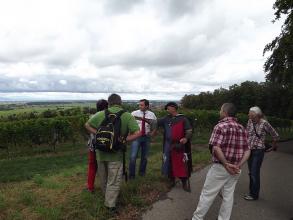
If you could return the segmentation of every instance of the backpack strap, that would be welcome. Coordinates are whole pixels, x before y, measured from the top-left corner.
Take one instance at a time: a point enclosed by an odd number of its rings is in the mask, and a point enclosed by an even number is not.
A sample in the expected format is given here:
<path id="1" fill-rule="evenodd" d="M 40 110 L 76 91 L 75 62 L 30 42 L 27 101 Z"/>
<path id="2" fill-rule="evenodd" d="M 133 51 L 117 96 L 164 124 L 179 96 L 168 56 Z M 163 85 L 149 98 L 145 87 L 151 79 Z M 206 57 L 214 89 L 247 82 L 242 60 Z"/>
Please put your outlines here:
<path id="1" fill-rule="evenodd" d="M 124 150 L 123 148 L 122 154 L 123 152 L 123 173 L 125 180 L 126 183 L 128 180 L 128 174 L 126 170 L 126 146 Z M 125 110 L 120 110 L 119 112 L 115 113 L 116 117 L 116 120 L 120 118 L 121 118 L 122 114 L 126 112 Z M 123 137 L 125 140 L 128 134 L 128 129 Z M 107 118 L 109 115 L 110 114 L 108 110 L 107 109 L 108 113 Z M 105 113 L 106 115 L 106 111 L 105 109 Z"/>
<path id="2" fill-rule="evenodd" d="M 258 138 L 259 139 L 261 139 L 259 134 L 257 133 L 256 128 L 253 122 L 254 131 L 256 135 Z"/>
<path id="3" fill-rule="evenodd" d="M 127 111 L 124 110 L 120 110 L 119 112 L 115 113 L 118 117 L 122 117 L 120 116 Z"/>
<path id="4" fill-rule="evenodd" d="M 126 183 L 128 180 L 128 174 L 126 170 L 126 146 L 124 150 L 123 148 L 122 154 L 123 152 L 123 173 L 125 180 Z M 116 113 L 117 117 L 117 118 L 121 117 L 121 115 L 125 112 L 127 111 L 124 110 L 122 110 Z M 128 134 L 128 128 L 124 136 L 123 137 L 125 140 Z"/>
<path id="5" fill-rule="evenodd" d="M 109 115 L 110 113 L 108 109 L 105 109 L 104 112 L 105 113 L 105 117 L 100 126 L 104 126 L 108 120 L 109 119 Z"/>

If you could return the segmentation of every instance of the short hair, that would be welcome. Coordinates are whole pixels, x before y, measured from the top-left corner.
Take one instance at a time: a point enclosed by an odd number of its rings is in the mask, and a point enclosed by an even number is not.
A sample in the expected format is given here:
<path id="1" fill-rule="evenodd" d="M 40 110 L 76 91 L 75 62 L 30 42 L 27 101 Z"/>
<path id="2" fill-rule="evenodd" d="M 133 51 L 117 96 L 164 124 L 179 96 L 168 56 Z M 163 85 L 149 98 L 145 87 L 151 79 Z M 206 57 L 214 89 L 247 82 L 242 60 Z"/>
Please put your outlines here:
<path id="1" fill-rule="evenodd" d="M 169 106 L 172 107 L 174 107 L 177 111 L 178 109 L 178 104 L 175 102 L 169 102 L 165 105 L 165 109 L 166 111 Z"/>
<path id="2" fill-rule="evenodd" d="M 97 111 L 102 111 L 108 108 L 108 103 L 105 99 L 101 99 L 96 102 L 96 107 Z"/>
<path id="3" fill-rule="evenodd" d="M 227 115 L 231 117 L 235 117 L 237 112 L 237 110 L 234 104 L 232 103 L 224 103 L 222 106 L 222 110 L 227 113 Z"/>
<path id="4" fill-rule="evenodd" d="M 121 97 L 117 94 L 111 94 L 108 98 L 108 102 L 109 106 L 118 105 L 122 105 L 122 101 Z"/>
<path id="5" fill-rule="evenodd" d="M 149 108 L 149 100 L 145 99 L 141 99 L 141 100 L 138 101 L 140 102 L 144 102 L 145 106 L 148 106 Z"/>

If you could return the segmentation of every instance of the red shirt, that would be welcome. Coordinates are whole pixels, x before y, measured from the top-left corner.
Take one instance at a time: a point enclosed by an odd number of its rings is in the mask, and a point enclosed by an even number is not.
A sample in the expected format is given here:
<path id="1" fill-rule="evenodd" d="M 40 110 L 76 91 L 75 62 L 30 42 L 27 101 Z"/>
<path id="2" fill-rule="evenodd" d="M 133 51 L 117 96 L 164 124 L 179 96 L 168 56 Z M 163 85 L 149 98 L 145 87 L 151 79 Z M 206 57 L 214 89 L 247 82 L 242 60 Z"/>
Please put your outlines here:
<path id="1" fill-rule="evenodd" d="M 226 117 L 220 121 L 214 128 L 210 139 L 209 144 L 220 147 L 225 157 L 228 162 L 234 164 L 238 164 L 241 160 L 243 156 L 245 151 L 249 150 L 246 129 L 242 125 L 238 123 L 236 118 L 230 117 Z M 213 162 L 220 162 L 215 156 L 213 152 Z"/>

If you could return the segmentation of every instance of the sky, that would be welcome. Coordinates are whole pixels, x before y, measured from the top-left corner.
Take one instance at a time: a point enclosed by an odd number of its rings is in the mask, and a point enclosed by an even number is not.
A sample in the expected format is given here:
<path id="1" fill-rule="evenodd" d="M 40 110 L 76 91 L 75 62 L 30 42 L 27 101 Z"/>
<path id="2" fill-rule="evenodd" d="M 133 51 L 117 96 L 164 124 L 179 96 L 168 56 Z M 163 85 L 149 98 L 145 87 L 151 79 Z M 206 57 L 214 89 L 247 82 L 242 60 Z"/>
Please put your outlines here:
<path id="1" fill-rule="evenodd" d="M 221 87 L 225 88 L 247 80 L 261 82 L 265 80 L 263 65 L 266 59 L 263 55 L 263 48 L 280 33 L 282 22 L 271 23 L 274 18 L 273 4 L 275 0 L 248 0 L 244 1 L 226 0 L 69 0 L 0 0 L 0 101 L 21 100 L 99 99 L 114 93 L 121 94 L 123 99 L 139 99 L 143 98 L 165 100 L 178 100 L 186 94 L 197 94 L 204 91 L 211 91 Z"/>

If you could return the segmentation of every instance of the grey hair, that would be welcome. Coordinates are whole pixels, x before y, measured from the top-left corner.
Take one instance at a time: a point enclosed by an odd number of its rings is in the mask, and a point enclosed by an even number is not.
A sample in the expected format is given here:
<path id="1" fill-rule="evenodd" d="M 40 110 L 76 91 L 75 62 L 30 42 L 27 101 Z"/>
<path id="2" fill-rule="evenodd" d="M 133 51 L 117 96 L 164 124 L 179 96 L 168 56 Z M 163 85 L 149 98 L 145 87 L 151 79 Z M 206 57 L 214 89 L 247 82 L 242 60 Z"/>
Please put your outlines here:
<path id="1" fill-rule="evenodd" d="M 248 110 L 252 112 L 253 112 L 257 115 L 261 117 L 263 117 L 263 115 L 262 110 L 257 106 L 253 106 L 255 107 L 252 107 Z"/>
<path id="2" fill-rule="evenodd" d="M 231 117 L 235 117 L 237 112 L 237 110 L 234 104 L 232 103 L 224 103 L 222 106 L 222 110 L 227 113 L 227 115 Z"/>

